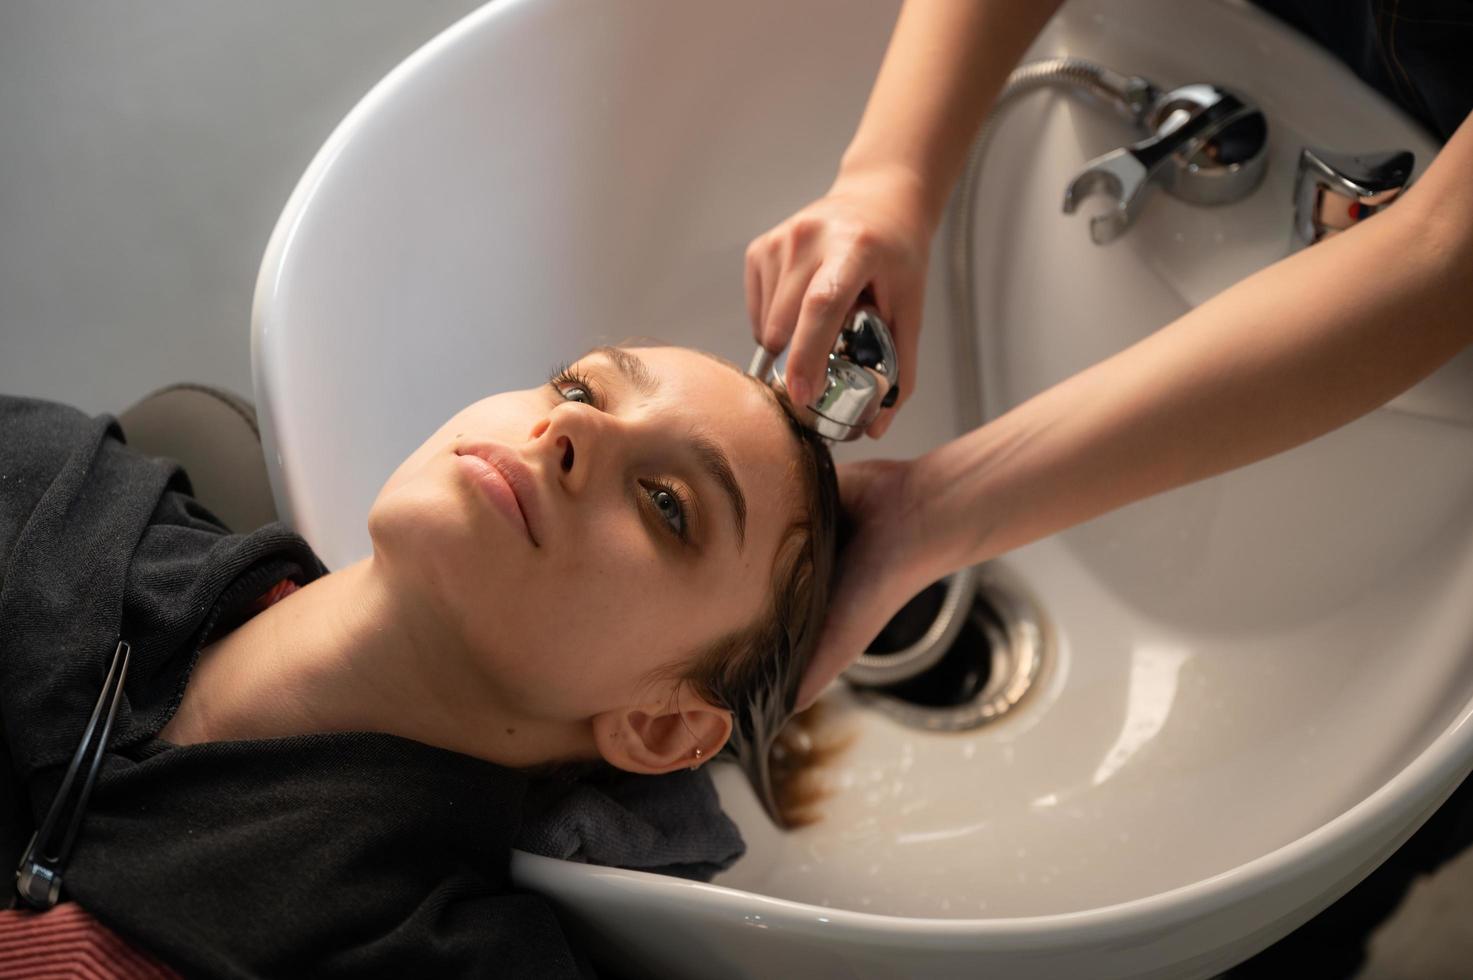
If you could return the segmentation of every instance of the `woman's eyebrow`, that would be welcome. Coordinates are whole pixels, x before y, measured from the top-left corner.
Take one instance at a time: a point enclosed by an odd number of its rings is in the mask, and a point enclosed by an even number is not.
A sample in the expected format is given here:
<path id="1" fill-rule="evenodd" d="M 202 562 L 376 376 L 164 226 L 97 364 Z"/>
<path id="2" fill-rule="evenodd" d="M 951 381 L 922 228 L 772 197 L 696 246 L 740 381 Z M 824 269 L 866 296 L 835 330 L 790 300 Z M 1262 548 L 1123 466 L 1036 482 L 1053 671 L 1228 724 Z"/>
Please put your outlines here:
<path id="1" fill-rule="evenodd" d="M 726 494 L 730 501 L 738 537 L 739 551 L 744 548 L 747 511 L 746 501 L 727 456 L 717 443 L 700 434 L 691 437 L 690 443 L 701 465 Z"/>
<path id="2" fill-rule="evenodd" d="M 747 502 L 727 455 L 717 443 L 705 436 L 698 434 L 692 436 L 689 442 L 698 462 L 711 478 L 725 493 L 730 503 L 738 539 L 739 551 L 744 548 L 747 513 Z M 589 353 L 603 356 L 611 362 L 630 385 L 647 396 L 652 396 L 659 390 L 659 380 L 641 358 L 617 347 L 602 346 L 593 348 Z"/>
<path id="3" fill-rule="evenodd" d="M 611 346 L 602 346 L 591 349 L 589 353 L 603 356 L 612 362 L 629 383 L 644 395 L 654 396 L 659 390 L 659 379 L 649 369 L 642 359 L 619 348 Z"/>

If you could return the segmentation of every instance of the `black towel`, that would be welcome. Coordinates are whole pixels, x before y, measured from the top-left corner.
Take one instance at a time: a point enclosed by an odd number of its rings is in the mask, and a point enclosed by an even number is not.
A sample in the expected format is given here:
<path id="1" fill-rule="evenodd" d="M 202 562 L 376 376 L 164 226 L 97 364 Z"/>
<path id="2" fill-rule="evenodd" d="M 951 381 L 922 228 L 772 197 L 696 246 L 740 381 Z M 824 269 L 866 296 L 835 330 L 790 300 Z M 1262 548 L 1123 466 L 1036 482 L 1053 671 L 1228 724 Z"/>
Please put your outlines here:
<path id="1" fill-rule="evenodd" d="M 609 768 L 576 777 L 533 779 L 527 789 L 523 825 L 514 845 L 520 850 L 560 859 L 662 873 L 705 881 L 729 867 L 746 851 L 738 828 L 723 811 L 708 771 L 679 770 L 659 776 L 636 775 Z"/>

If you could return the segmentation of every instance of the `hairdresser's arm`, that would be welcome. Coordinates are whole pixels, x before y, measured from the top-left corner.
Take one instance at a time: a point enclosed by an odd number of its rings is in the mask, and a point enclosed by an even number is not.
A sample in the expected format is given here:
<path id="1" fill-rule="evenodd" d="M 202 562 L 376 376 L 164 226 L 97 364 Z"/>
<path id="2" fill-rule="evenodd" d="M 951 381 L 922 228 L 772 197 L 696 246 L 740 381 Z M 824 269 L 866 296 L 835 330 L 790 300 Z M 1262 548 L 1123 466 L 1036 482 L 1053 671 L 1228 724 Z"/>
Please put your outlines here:
<path id="1" fill-rule="evenodd" d="M 915 356 L 930 241 L 976 130 L 1015 64 L 1062 0 L 909 0 L 902 9 L 861 122 L 827 194 L 752 242 L 746 258 L 746 294 L 755 340 L 776 354 L 793 341 L 785 377 L 797 400 L 805 401 L 820 388 L 826 358 L 845 316 L 865 286 L 873 288 L 879 308 L 895 332 L 900 360 L 902 400 L 913 391 Z M 876 437 L 887 427 L 892 413 L 886 411 L 869 430 Z"/>
<path id="2" fill-rule="evenodd" d="M 982 561 L 1141 498 L 1239 467 L 1310 440 L 1379 407 L 1473 343 L 1473 187 L 1465 176 L 1473 166 L 1473 119 L 1470 115 L 1423 176 L 1395 206 L 1358 226 L 1260 271 L 1126 350 L 1037 395 L 1004 416 L 911 463 L 877 465 L 844 473 L 855 478 L 845 498 L 860 508 L 863 527 L 852 570 L 846 563 L 820 650 L 799 697 L 803 705 L 856 656 L 907 598 L 929 582 L 954 569 Z M 885 519 L 906 533 L 882 540 Z"/>

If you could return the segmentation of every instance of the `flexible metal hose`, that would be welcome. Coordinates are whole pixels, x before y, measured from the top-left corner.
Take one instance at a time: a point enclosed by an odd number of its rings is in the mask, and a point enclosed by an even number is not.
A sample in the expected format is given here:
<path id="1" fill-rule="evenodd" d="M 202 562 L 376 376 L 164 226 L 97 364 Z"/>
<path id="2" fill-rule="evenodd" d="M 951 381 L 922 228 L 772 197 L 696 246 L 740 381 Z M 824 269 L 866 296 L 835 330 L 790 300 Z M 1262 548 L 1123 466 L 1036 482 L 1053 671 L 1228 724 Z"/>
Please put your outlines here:
<path id="1" fill-rule="evenodd" d="M 1061 57 L 1026 63 L 1012 72 L 974 141 L 957 191 L 949 249 L 951 288 L 956 307 L 955 354 L 956 411 L 958 431 L 966 433 L 982 425 L 984 418 L 977 347 L 978 315 L 975 292 L 975 196 L 984 156 L 996 123 L 1005 109 L 1020 97 L 1043 88 L 1065 88 L 1079 92 L 1108 107 L 1134 123 L 1140 123 L 1155 100 L 1158 90 L 1143 78 L 1126 76 L 1083 59 Z"/>

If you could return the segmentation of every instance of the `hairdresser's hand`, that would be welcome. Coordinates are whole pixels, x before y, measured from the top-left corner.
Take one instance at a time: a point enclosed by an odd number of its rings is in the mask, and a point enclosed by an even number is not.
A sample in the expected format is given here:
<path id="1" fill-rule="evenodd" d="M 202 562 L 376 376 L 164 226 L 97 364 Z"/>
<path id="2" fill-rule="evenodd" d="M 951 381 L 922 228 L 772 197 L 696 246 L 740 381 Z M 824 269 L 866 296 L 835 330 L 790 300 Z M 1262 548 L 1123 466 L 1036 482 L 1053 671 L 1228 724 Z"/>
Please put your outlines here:
<path id="1" fill-rule="evenodd" d="M 795 402 L 809 403 L 822 389 L 827 359 L 845 319 L 862 291 L 868 287 L 894 338 L 900 363 L 899 400 L 894 408 L 882 411 L 867 431 L 876 439 L 888 428 L 895 410 L 912 394 L 929 245 L 934 230 L 918 178 L 898 167 L 879 172 L 842 173 L 827 194 L 752 241 L 745 255 L 745 289 L 755 340 L 775 355 L 792 343 L 784 379 Z"/>
<path id="2" fill-rule="evenodd" d="M 838 467 L 842 508 L 856 526 L 854 535 L 838 556 L 838 572 L 820 642 L 799 689 L 797 710 L 808 708 L 833 678 L 855 662 L 890 619 L 919 591 L 946 571 L 933 567 L 938 559 L 927 544 L 925 502 L 913 488 L 914 461 L 872 460 Z"/>

